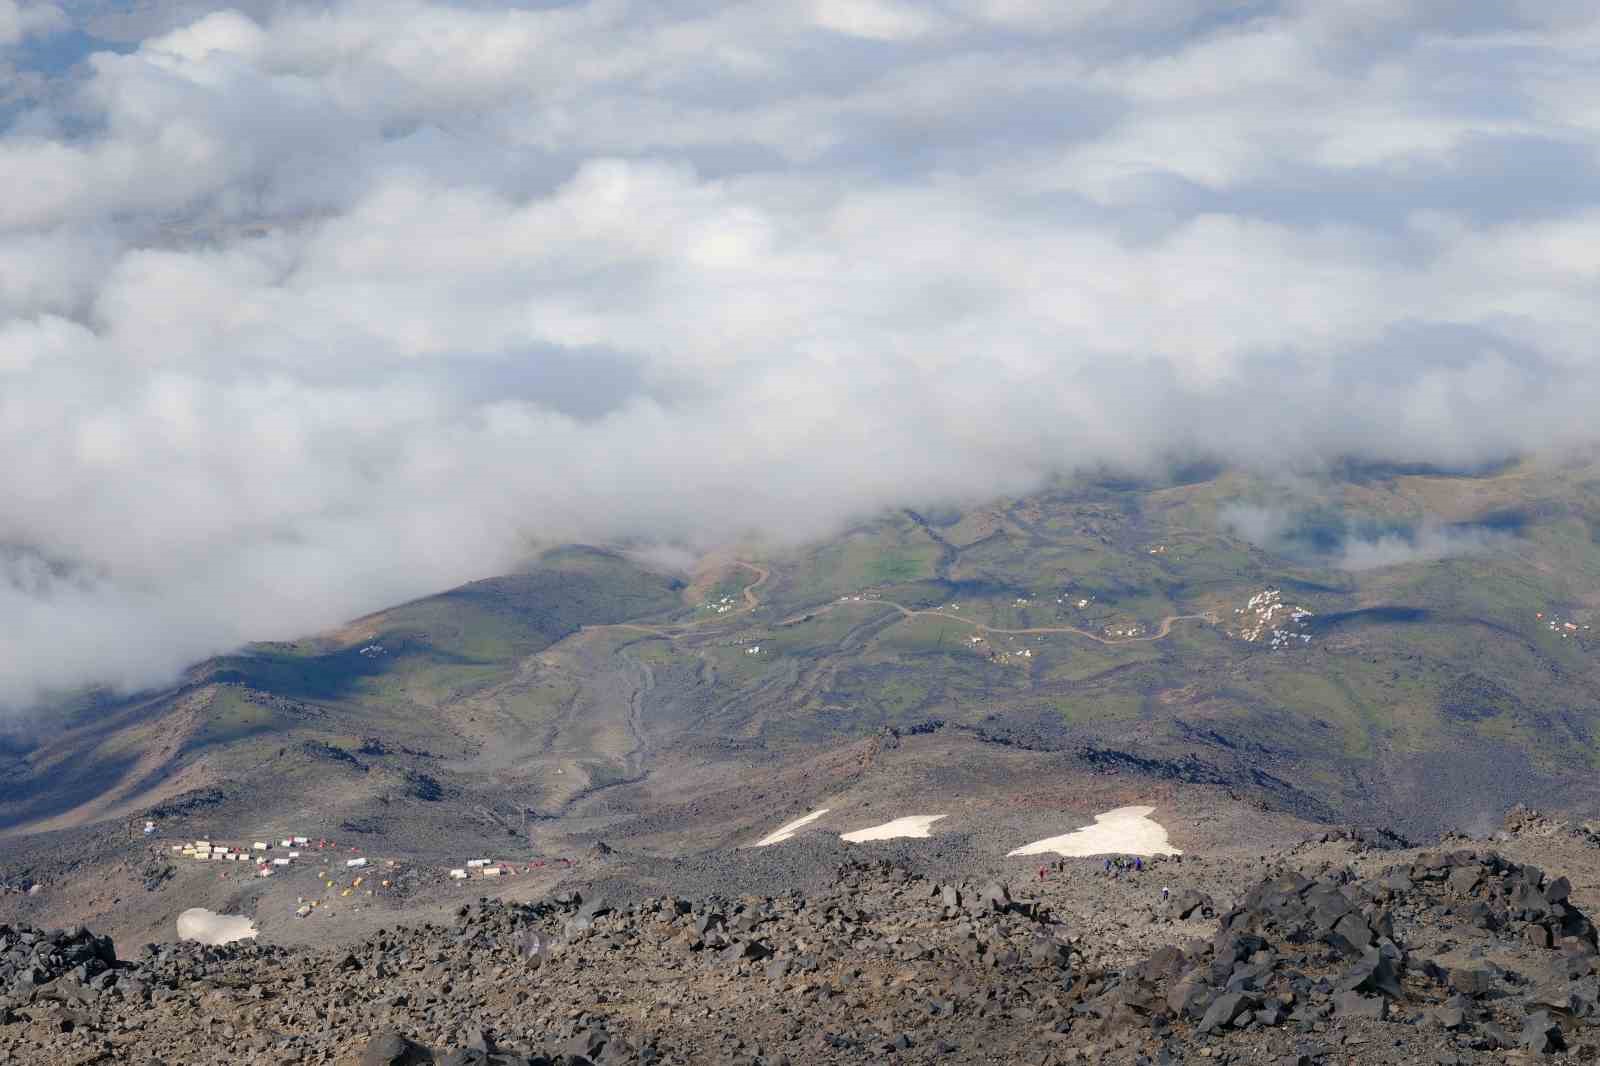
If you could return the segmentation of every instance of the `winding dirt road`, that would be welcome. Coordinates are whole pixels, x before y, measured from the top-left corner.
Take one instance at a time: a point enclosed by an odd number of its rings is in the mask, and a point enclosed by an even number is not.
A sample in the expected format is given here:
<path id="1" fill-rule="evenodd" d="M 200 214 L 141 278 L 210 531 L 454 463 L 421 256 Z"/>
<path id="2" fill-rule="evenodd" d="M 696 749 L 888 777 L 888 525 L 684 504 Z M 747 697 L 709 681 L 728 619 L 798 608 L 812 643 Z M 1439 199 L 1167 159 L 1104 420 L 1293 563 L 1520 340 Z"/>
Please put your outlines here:
<path id="1" fill-rule="evenodd" d="M 711 624 L 725 622 L 749 613 L 761 605 L 756 590 L 770 578 L 770 569 L 738 559 L 732 564 L 752 571 L 757 575 L 756 579 L 742 590 L 744 605 L 726 614 L 708 617 L 691 622 L 660 626 L 654 626 L 636 623 L 620 623 L 585 625 L 580 628 L 580 632 L 589 632 L 605 630 L 626 630 L 645 633 L 668 638 Z"/>
<path id="2" fill-rule="evenodd" d="M 1112 638 L 1075 626 L 1044 626 L 1013 628 L 993 626 L 941 609 L 915 609 L 894 601 L 879 599 L 841 600 L 775 623 L 776 627 L 792 626 L 850 605 L 880 606 L 891 608 L 907 618 L 936 617 L 967 625 L 977 632 L 1004 635 L 1073 634 L 1107 645 L 1115 645 L 1157 641 L 1168 637 L 1175 623 L 1188 620 L 1216 622 L 1215 616 L 1205 613 L 1166 616 L 1162 619 L 1153 633 L 1131 637 Z M 726 622 L 751 612 L 760 606 L 758 591 L 770 577 L 769 569 L 747 561 L 737 560 L 733 564 L 757 574 L 756 579 L 742 590 L 744 605 L 726 614 L 673 625 L 655 626 L 636 623 L 623 623 L 583 626 L 582 631 L 625 630 L 644 633 L 669 639 L 706 626 Z"/>

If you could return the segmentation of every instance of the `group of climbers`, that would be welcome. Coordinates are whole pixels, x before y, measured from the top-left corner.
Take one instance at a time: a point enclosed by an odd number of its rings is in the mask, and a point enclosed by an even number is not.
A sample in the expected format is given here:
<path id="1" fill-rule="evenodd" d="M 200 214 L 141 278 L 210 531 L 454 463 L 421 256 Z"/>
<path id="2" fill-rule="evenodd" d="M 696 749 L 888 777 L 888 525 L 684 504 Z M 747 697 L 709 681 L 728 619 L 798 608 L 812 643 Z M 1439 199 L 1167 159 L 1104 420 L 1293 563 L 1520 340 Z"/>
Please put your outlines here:
<path id="1" fill-rule="evenodd" d="M 1120 879 L 1124 872 L 1132 873 L 1145 871 L 1143 856 L 1114 856 L 1103 859 L 1103 870 L 1106 875 Z M 1038 868 L 1037 875 L 1040 882 L 1046 881 L 1049 871 L 1062 872 L 1067 868 L 1066 860 L 1058 860 L 1046 866 L 1042 865 Z"/>

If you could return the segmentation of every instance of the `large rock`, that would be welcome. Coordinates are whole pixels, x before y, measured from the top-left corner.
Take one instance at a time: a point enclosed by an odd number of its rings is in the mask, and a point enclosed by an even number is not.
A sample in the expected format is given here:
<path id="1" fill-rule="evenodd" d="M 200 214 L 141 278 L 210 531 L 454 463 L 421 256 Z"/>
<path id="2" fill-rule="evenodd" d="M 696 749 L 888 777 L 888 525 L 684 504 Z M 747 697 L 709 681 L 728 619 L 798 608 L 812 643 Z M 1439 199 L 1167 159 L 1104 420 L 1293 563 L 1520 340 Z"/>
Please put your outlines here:
<path id="1" fill-rule="evenodd" d="M 982 890 L 979 897 L 980 909 L 996 912 L 1004 912 L 1010 908 L 1011 900 L 1008 887 L 1000 882 L 990 882 Z"/>
<path id="2" fill-rule="evenodd" d="M 1564 1047 L 1561 1026 L 1548 1011 L 1538 1011 L 1526 1016 L 1518 1042 L 1519 1046 L 1539 1054 L 1547 1054 L 1560 1050 Z"/>
<path id="3" fill-rule="evenodd" d="M 1246 993 L 1225 993 L 1214 1000 L 1206 1011 L 1197 1028 L 1199 1032 L 1208 1033 L 1232 1026 L 1237 1019 L 1249 1015 L 1261 1002 L 1255 997 Z"/>
<path id="4" fill-rule="evenodd" d="M 1449 976 L 1450 986 L 1459 992 L 1470 997 L 1475 997 L 1485 994 L 1495 986 L 1495 976 L 1488 970 L 1480 967 L 1451 969 Z"/>
<path id="5" fill-rule="evenodd" d="M 1357 956 L 1363 955 L 1375 945 L 1376 938 L 1366 919 L 1353 911 L 1340 917 L 1326 938 L 1330 944 L 1346 955 Z"/>
<path id="6" fill-rule="evenodd" d="M 1166 999 L 1167 1004 L 1172 1013 L 1194 1020 L 1203 1018 L 1217 995 L 1198 974 L 1192 974 L 1169 985 Z"/>
<path id="7" fill-rule="evenodd" d="M 1179 920 L 1187 920 L 1197 914 L 1203 918 L 1212 918 L 1215 912 L 1215 905 L 1211 897 L 1192 888 L 1189 888 L 1180 893 L 1176 900 L 1174 907 Z"/>
<path id="8" fill-rule="evenodd" d="M 1373 950 L 1367 952 L 1363 957 L 1349 968 L 1340 979 L 1337 986 L 1341 991 L 1353 990 L 1371 993 L 1380 993 L 1394 999 L 1402 998 L 1403 990 L 1390 960 L 1377 951 Z"/>
<path id="9" fill-rule="evenodd" d="M 1382 996 L 1366 996 L 1353 990 L 1337 993 L 1333 998 L 1334 1010 L 1338 1016 L 1349 1019 L 1364 1019 L 1380 1021 L 1387 1017 L 1388 1000 Z"/>
<path id="10" fill-rule="evenodd" d="M 430 1050 L 413 1042 L 393 1029 L 386 1029 L 376 1034 L 369 1040 L 360 1060 L 360 1066 L 418 1066 L 435 1062 Z"/>

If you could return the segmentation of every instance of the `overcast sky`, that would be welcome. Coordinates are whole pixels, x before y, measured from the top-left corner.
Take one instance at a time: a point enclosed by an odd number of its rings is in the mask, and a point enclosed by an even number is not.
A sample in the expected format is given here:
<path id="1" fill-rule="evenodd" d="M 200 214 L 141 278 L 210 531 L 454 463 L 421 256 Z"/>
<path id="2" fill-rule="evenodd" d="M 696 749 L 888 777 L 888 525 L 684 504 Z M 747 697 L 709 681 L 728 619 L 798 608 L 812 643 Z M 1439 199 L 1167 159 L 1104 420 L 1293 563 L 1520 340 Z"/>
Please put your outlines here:
<path id="1" fill-rule="evenodd" d="M 1058 469 L 1196 456 L 1302 469 L 1339 456 L 1464 464 L 1575 442 L 1596 433 L 1600 320 L 1600 25 L 1593 2 L 1180 2 L 1176 0 L 601 0 L 573 3 L 255 2 L 230 11 L 187 2 L 0 1 L 0 703 L 22 706 L 45 690 L 90 682 L 153 685 L 190 661 L 248 640 L 291 636 L 511 565 L 532 540 L 640 538 L 702 545 L 747 532 L 806 537 L 881 507 L 1022 491 Z"/>

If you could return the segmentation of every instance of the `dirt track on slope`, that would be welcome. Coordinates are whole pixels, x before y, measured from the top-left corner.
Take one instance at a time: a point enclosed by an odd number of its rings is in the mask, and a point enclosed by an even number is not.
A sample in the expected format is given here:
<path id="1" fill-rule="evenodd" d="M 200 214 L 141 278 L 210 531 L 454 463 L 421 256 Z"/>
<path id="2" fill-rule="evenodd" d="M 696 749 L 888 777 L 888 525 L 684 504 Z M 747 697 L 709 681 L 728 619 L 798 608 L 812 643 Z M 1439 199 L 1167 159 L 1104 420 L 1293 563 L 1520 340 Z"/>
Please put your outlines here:
<path id="1" fill-rule="evenodd" d="M 752 571 L 757 575 L 756 579 L 742 590 L 744 605 L 724 615 L 705 618 L 691 622 L 657 626 L 634 623 L 599 624 L 582 626 L 580 632 L 586 633 L 610 630 L 622 630 L 645 633 L 670 639 L 675 636 L 713 624 L 726 622 L 749 613 L 761 605 L 756 590 L 770 578 L 770 569 L 742 560 L 732 564 Z"/>
<path id="2" fill-rule="evenodd" d="M 852 603 L 893 608 L 906 618 L 937 617 L 968 625 L 977 632 L 1009 635 L 1073 634 L 1107 645 L 1150 642 L 1166 638 L 1175 623 L 1188 620 L 1215 622 L 1215 618 L 1208 613 L 1171 615 L 1162 619 L 1153 633 L 1132 637 L 1110 638 L 1076 626 L 1045 626 L 1018 628 L 1007 628 L 989 625 L 942 609 L 915 609 L 894 601 L 875 599 L 837 602 L 776 623 L 777 627 L 791 626 L 815 618 Z M 744 605 L 728 614 L 675 625 L 656 626 L 634 623 L 584 626 L 582 631 L 623 630 L 644 633 L 669 639 L 714 624 L 726 622 L 754 611 L 761 603 L 757 590 L 770 578 L 770 569 L 739 559 L 732 564 L 755 572 L 757 578 L 742 590 Z"/>
<path id="3" fill-rule="evenodd" d="M 938 617 L 967 625 L 979 632 L 1005 635 L 1074 634 L 1108 645 L 1148 642 L 1166 638 L 1176 622 L 1188 620 L 1214 621 L 1213 617 L 1206 613 L 1167 616 L 1159 624 L 1155 633 L 1131 637 L 1109 638 L 1075 626 L 1052 626 L 1017 628 L 996 627 L 940 609 L 914 609 L 893 601 L 876 599 L 841 602 L 779 622 L 778 626 L 789 626 L 813 619 L 848 604 L 858 603 L 871 606 L 883 606 L 893 608 L 905 617 Z"/>

